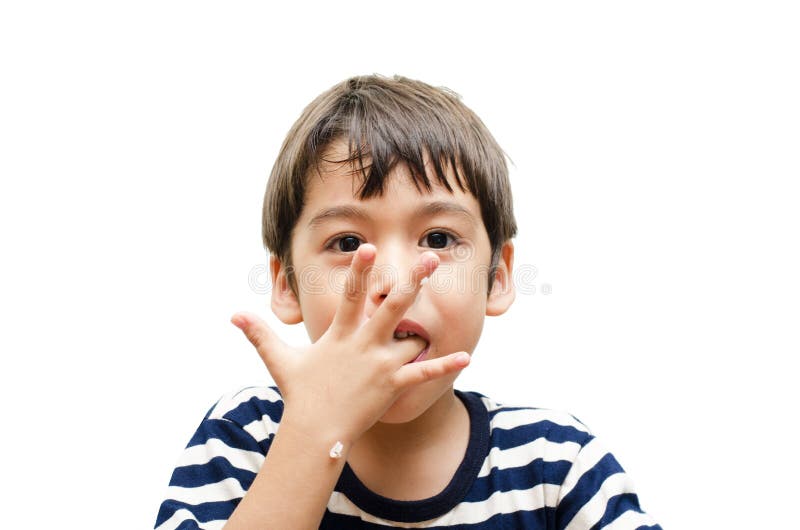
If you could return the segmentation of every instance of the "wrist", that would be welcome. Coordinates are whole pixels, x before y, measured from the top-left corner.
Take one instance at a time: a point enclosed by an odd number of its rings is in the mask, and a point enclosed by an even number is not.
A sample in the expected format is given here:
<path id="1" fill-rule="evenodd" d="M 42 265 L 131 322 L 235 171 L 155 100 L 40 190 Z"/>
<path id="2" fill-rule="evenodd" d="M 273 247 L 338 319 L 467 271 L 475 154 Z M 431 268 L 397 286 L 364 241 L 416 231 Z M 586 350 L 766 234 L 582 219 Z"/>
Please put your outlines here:
<path id="1" fill-rule="evenodd" d="M 307 416 L 294 414 L 289 411 L 285 410 L 278 426 L 278 432 L 282 433 L 284 439 L 291 439 L 293 443 L 314 455 L 323 454 L 330 458 L 346 458 L 355 440 L 353 436 L 338 426 L 326 424 L 325 422 L 316 422 Z M 337 444 L 341 444 L 340 448 Z"/>

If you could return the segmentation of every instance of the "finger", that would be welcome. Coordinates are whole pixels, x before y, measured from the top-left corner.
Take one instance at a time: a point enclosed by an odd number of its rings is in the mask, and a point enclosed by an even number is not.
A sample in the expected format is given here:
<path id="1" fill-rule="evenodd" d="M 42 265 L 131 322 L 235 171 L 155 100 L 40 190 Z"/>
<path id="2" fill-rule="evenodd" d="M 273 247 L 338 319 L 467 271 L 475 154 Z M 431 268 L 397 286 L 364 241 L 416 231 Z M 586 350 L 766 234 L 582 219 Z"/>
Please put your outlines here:
<path id="1" fill-rule="evenodd" d="M 413 337 L 410 336 L 404 339 L 392 339 L 392 355 L 398 367 L 405 363 L 409 363 L 415 360 L 425 349 L 429 347 L 429 343 L 421 337 L 417 336 Z"/>
<path id="2" fill-rule="evenodd" d="M 411 282 L 390 293 L 383 301 L 365 326 L 369 327 L 365 331 L 391 337 L 397 324 L 402 318 L 406 311 L 413 303 L 417 296 L 422 285 L 422 280 L 430 275 L 439 266 L 439 259 L 437 255 L 431 252 L 425 252 L 420 257 L 420 261 L 411 269 Z"/>
<path id="3" fill-rule="evenodd" d="M 241 330 L 256 349 L 270 372 L 272 373 L 272 367 L 280 363 L 278 362 L 289 348 L 271 329 L 266 322 L 256 315 L 250 313 L 243 312 L 232 315 L 231 322 Z"/>
<path id="4" fill-rule="evenodd" d="M 469 365 L 471 358 L 469 354 L 465 352 L 458 352 L 446 356 L 434 359 L 406 364 L 396 371 L 393 377 L 395 385 L 400 389 L 403 389 L 457 372 Z"/>
<path id="5" fill-rule="evenodd" d="M 376 248 L 370 244 L 363 244 L 358 247 L 354 254 L 347 276 L 341 301 L 332 323 L 333 328 L 343 332 L 352 331 L 358 328 L 360 324 L 360 320 L 366 295 L 366 284 L 365 273 L 374 260 L 376 253 Z"/>

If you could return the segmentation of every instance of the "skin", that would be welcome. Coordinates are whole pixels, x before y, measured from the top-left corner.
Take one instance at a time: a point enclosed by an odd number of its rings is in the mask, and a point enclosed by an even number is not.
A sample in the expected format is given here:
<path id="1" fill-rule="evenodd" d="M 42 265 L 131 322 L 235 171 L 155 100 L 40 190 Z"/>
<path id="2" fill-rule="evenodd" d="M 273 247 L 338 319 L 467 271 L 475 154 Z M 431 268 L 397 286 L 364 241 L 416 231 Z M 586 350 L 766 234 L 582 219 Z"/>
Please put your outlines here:
<path id="1" fill-rule="evenodd" d="M 286 324 L 304 323 L 312 344 L 306 347 L 289 347 L 257 316 L 240 312 L 232 318 L 256 348 L 283 395 L 286 406 L 276 441 L 284 434 L 294 445 L 274 442 L 264 466 L 274 468 L 273 479 L 286 470 L 288 480 L 302 480 L 295 468 L 292 476 L 281 459 L 292 458 L 292 451 L 331 446 L 337 440 L 344 442 L 344 456 L 364 483 L 379 493 L 401 499 L 423 498 L 436 493 L 446 484 L 463 456 L 468 436 L 469 421 L 461 402 L 454 396 L 453 383 L 479 341 L 485 315 L 502 315 L 515 299 L 512 281 L 513 243 L 504 243 L 491 292 L 487 296 L 490 244 L 475 197 L 459 190 L 450 174 L 452 193 L 436 182 L 431 192 L 416 190 L 406 167 L 399 164 L 390 175 L 383 195 L 361 201 L 355 196 L 356 184 L 348 164 L 323 163 L 321 173 L 310 176 L 304 208 L 292 234 L 291 249 L 298 286 L 297 295 L 290 289 L 285 265 L 272 256 L 272 311 Z M 263 524 L 280 511 L 280 517 L 296 517 L 298 528 L 317 526 L 342 465 L 339 461 L 311 492 L 298 488 L 299 499 L 282 490 L 283 499 L 270 511 L 269 481 L 259 475 L 232 518 L 233 524 Z M 392 335 L 403 318 L 421 323 L 431 338 L 427 358 L 410 364 L 427 344 L 421 338 L 395 339 Z M 362 217 L 329 216 L 319 223 L 309 223 L 323 211 L 336 206 L 358 207 Z M 417 209 L 438 201 L 463 210 L 420 215 Z M 334 142 L 325 157 L 329 161 L 346 158 L 345 144 Z M 247 497 L 260 497 L 259 503 Z"/>

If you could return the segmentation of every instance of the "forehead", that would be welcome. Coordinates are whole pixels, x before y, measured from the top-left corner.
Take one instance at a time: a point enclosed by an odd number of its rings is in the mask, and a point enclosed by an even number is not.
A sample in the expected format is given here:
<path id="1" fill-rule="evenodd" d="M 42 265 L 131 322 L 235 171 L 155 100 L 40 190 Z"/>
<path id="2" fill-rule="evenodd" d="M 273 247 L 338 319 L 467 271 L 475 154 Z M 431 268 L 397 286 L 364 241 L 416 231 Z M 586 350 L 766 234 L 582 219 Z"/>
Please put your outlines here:
<path id="1" fill-rule="evenodd" d="M 430 191 L 421 183 L 416 183 L 410 169 L 404 163 L 399 163 L 386 175 L 381 193 L 364 199 L 359 196 L 364 179 L 360 167 L 346 160 L 349 153 L 342 141 L 328 149 L 319 166 L 310 173 L 307 181 L 303 209 L 296 228 L 302 229 L 315 229 L 331 219 L 346 217 L 372 219 L 373 215 L 384 217 L 399 216 L 403 214 L 414 216 L 444 214 L 457 216 L 477 226 L 482 226 L 480 207 L 473 194 L 460 190 L 451 167 L 446 167 L 446 175 L 450 191 L 436 178 L 430 164 L 426 164 L 427 175 L 431 185 Z M 365 169 L 370 160 L 364 157 Z"/>

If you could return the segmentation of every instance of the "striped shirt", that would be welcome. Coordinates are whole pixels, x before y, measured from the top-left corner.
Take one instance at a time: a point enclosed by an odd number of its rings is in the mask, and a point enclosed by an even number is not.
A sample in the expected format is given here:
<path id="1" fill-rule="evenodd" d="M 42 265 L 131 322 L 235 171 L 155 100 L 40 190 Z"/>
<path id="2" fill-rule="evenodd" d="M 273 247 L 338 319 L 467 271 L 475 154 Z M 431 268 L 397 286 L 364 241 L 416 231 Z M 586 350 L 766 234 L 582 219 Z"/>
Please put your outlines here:
<path id="1" fill-rule="evenodd" d="M 544 409 L 502 406 L 479 393 L 454 390 L 465 405 L 470 419 L 470 437 L 465 456 L 447 487 L 433 498 L 411 501 L 391 500 L 370 491 L 346 463 L 327 505 L 320 529 L 430 528 L 468 530 L 515 529 L 547 529 L 568 530 L 593 529 L 661 529 L 640 507 L 631 482 L 614 457 L 591 435 L 586 427 L 569 414 Z M 157 530 L 221 529 L 247 491 L 263 462 L 283 412 L 283 403 L 276 387 L 252 387 L 225 396 L 207 413 L 178 462 L 156 520 Z"/>

